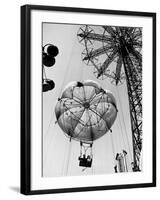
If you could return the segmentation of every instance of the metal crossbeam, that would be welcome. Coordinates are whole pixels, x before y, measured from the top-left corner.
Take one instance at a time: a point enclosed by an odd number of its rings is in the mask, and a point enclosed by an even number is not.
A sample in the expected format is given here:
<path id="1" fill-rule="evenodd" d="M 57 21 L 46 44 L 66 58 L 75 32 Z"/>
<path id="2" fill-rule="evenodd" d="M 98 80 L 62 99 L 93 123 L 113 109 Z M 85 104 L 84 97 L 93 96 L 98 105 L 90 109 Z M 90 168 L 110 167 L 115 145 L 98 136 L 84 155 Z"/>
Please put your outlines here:
<path id="1" fill-rule="evenodd" d="M 85 40 L 93 40 L 103 42 L 108 42 L 106 41 L 110 42 L 110 38 L 102 35 L 100 34 L 93 33 L 83 32 L 85 33 L 81 33 L 77 35 Z"/>
<path id="2" fill-rule="evenodd" d="M 90 52 L 87 52 L 86 56 L 82 59 L 84 60 L 89 60 L 94 58 L 106 52 L 106 51 L 111 49 L 111 47 L 106 45 L 106 46 L 98 48 L 99 49 L 88 51 Z"/>

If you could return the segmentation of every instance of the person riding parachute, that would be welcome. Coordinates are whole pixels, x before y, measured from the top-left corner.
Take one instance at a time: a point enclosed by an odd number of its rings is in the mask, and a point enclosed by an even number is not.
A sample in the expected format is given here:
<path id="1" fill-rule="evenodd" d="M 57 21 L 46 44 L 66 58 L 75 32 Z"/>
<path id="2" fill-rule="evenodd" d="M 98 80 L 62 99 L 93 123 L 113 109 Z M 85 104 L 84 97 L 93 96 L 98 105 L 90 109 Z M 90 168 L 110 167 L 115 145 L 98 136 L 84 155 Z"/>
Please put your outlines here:
<path id="1" fill-rule="evenodd" d="M 116 101 L 112 93 L 103 89 L 97 82 L 90 80 L 86 80 L 82 82 L 75 81 L 68 84 L 63 91 L 61 96 L 58 100 L 55 109 L 55 113 L 58 123 L 60 127 L 66 135 L 69 138 L 80 142 L 81 150 L 79 158 L 79 166 L 87 167 L 91 167 L 93 157 L 92 152 L 92 148 L 93 142 L 107 133 L 111 128 L 117 116 L 117 110 Z M 90 149 L 90 152 L 87 156 L 87 153 Z"/>

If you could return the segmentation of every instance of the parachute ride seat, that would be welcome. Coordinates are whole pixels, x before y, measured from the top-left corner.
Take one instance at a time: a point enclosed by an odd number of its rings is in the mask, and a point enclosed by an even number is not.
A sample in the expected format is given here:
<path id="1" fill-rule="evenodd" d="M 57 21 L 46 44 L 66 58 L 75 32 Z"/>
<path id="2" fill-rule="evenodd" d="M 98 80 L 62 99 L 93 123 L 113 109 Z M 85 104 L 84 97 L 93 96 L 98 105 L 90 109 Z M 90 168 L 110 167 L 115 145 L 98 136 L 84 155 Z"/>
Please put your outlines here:
<path id="1" fill-rule="evenodd" d="M 86 167 L 87 160 L 85 156 L 85 153 L 82 158 L 80 155 L 79 160 L 79 166 L 84 167 Z"/>
<path id="2" fill-rule="evenodd" d="M 86 159 L 85 153 L 82 158 L 80 155 L 78 159 L 79 159 L 79 166 L 84 167 L 91 167 L 92 163 L 92 159 L 91 156 L 88 155 Z"/>
<path id="3" fill-rule="evenodd" d="M 92 163 L 92 159 L 91 156 L 88 155 L 87 158 L 87 167 L 91 167 Z"/>
<path id="4" fill-rule="evenodd" d="M 43 81 L 43 92 L 45 92 L 51 90 L 55 87 L 55 84 L 53 80 L 47 79 Z"/>
<path id="5" fill-rule="evenodd" d="M 79 158 L 78 157 L 79 162 L 79 166 L 86 167 L 91 167 L 92 163 L 92 152 L 89 156 L 88 153 L 86 156 L 86 150 L 83 154 L 82 152 L 82 148 L 84 148 L 84 145 L 82 141 L 80 141 L 81 151 Z M 93 144 L 92 143 L 90 144 L 86 144 L 89 145 L 89 149 L 90 147 L 91 149 Z"/>

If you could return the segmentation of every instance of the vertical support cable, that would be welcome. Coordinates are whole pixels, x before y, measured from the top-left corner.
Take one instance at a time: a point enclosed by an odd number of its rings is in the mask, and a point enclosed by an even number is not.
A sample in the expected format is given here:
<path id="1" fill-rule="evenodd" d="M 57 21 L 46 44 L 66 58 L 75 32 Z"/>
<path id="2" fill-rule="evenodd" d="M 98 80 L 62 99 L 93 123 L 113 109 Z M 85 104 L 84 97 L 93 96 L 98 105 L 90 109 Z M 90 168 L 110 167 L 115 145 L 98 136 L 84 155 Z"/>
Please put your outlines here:
<path id="1" fill-rule="evenodd" d="M 68 155 L 67 156 L 66 170 L 65 172 L 66 176 L 68 175 L 69 165 L 70 159 L 71 151 L 72 139 L 69 143 Z"/>
<path id="2" fill-rule="evenodd" d="M 112 156 L 113 154 L 114 165 L 116 165 L 115 160 L 115 150 L 112 136 L 112 133 L 110 133 L 111 144 L 112 148 Z"/>

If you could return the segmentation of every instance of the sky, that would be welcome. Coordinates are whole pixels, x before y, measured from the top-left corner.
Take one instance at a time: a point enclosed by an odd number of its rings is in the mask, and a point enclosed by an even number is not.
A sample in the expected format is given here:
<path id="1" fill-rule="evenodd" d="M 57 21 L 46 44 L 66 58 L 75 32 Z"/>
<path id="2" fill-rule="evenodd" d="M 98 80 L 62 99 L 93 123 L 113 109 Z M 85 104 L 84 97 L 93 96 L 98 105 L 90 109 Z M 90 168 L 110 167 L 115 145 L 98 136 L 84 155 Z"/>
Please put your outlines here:
<path id="1" fill-rule="evenodd" d="M 43 93 L 43 154 L 42 173 L 43 177 L 71 176 L 88 175 L 101 174 L 114 173 L 115 157 L 117 153 L 121 153 L 123 149 L 127 151 L 127 162 L 129 171 L 131 171 L 131 167 L 130 163 L 134 160 L 132 159 L 133 155 L 132 138 L 130 118 L 128 100 L 126 83 L 125 82 L 121 85 L 116 87 L 115 85 L 111 84 L 110 80 L 106 79 L 102 80 L 97 79 L 93 73 L 94 69 L 92 66 L 87 66 L 82 60 L 81 54 L 85 47 L 77 41 L 77 33 L 81 25 L 47 23 L 43 23 L 43 35 L 42 42 L 43 46 L 48 43 L 56 45 L 59 49 L 59 53 L 56 58 L 56 62 L 54 66 L 50 68 L 45 67 L 47 78 L 54 80 L 55 84 L 55 88 L 53 90 Z M 84 169 L 79 167 L 78 158 L 80 154 L 80 143 L 73 140 L 69 141 L 69 140 L 56 122 L 56 119 L 54 110 L 57 100 L 61 95 L 64 88 L 70 81 L 78 81 L 89 80 L 87 79 L 97 81 L 103 88 L 112 92 L 117 102 L 118 113 L 115 121 L 112 127 L 112 133 L 108 132 L 102 137 L 93 142 L 93 159 L 92 168 Z M 94 31 L 101 32 L 101 28 L 97 26 Z M 96 45 L 102 46 L 102 44 L 100 43 Z M 112 63 L 113 67 L 116 63 Z"/>

